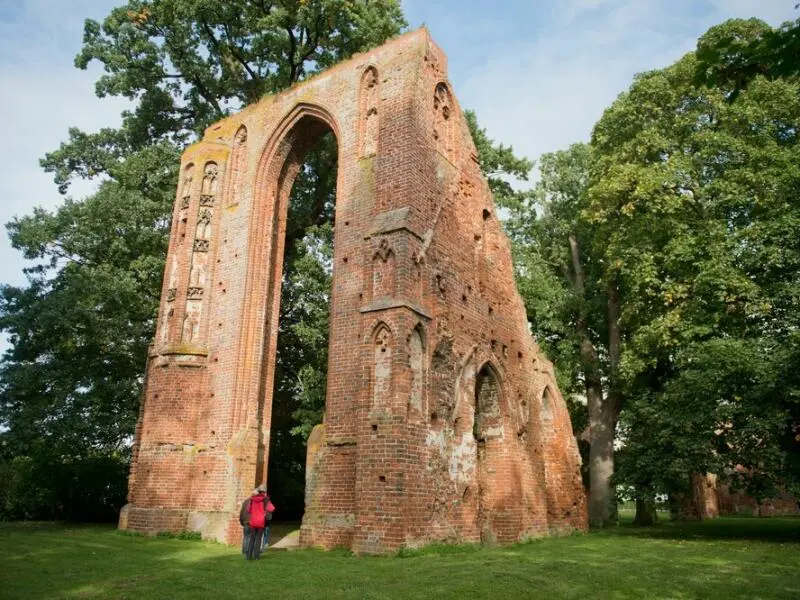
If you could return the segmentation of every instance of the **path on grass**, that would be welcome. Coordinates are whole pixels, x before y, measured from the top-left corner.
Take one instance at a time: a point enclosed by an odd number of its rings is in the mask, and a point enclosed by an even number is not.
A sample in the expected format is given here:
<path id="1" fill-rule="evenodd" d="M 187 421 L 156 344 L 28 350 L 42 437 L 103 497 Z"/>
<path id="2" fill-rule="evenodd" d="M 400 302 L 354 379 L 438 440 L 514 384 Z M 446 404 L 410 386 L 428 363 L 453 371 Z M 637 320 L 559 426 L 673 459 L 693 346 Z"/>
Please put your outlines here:
<path id="1" fill-rule="evenodd" d="M 292 550 L 299 549 L 299 544 L 300 522 L 278 522 L 271 526 L 269 550 Z"/>

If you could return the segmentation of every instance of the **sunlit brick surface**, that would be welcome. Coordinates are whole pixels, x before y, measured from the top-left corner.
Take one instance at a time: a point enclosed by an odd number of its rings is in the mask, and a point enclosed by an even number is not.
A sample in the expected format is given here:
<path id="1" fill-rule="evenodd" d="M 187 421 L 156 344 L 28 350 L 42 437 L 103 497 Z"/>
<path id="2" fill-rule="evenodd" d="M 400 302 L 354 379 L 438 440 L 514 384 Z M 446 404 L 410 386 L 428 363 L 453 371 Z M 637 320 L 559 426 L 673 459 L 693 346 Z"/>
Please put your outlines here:
<path id="1" fill-rule="evenodd" d="M 555 382 L 552 367 L 529 336 L 525 310 L 514 284 L 509 243 L 502 231 L 465 122 L 446 77 L 446 57 L 423 28 L 356 57 L 277 96 L 270 97 L 207 129 L 204 139 L 184 152 L 156 338 L 150 354 L 146 392 L 137 431 L 129 498 L 120 526 L 142 531 L 194 529 L 209 537 L 233 543 L 239 541 L 238 504 L 266 474 L 285 224 L 290 188 L 307 150 L 327 131 L 335 132 L 339 148 L 328 393 L 324 426 L 317 427 L 309 443 L 303 545 L 352 548 L 360 552 L 381 552 L 438 541 L 510 542 L 533 536 L 586 527 L 585 499 L 579 476 L 579 458 L 566 408 Z"/>

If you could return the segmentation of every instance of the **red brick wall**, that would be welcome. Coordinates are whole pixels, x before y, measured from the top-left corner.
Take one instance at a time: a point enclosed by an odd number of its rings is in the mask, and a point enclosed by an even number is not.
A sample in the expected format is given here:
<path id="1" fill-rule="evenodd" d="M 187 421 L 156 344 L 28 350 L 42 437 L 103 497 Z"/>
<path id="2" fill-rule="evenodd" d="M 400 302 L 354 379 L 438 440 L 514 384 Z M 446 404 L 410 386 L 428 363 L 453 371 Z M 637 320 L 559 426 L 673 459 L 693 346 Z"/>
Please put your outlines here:
<path id="1" fill-rule="evenodd" d="M 151 355 L 124 525 L 137 530 L 200 528 L 205 536 L 235 542 L 240 534 L 234 520 L 240 500 L 266 476 L 285 222 L 291 185 L 307 149 L 326 131 L 333 130 L 339 145 L 329 376 L 325 423 L 309 446 L 305 515 L 300 540 L 305 545 L 350 547 L 360 552 L 378 552 L 437 541 L 505 542 L 586 526 L 585 499 L 579 476 L 579 459 L 564 401 L 557 389 L 551 366 L 529 335 L 524 307 L 515 287 L 509 245 L 499 223 L 463 116 L 446 78 L 446 57 L 422 29 L 342 64 L 277 96 L 269 97 L 208 129 L 203 140 L 188 149 L 183 156 L 184 180 L 179 185 L 157 334 Z"/>

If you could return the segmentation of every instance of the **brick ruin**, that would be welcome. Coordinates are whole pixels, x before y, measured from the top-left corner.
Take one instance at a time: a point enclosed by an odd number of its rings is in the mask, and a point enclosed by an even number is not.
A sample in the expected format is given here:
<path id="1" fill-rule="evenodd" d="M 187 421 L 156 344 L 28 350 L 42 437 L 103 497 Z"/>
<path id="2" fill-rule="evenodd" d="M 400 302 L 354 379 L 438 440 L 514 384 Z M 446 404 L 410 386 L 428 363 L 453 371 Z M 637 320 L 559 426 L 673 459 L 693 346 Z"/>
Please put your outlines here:
<path id="1" fill-rule="evenodd" d="M 784 490 L 778 492 L 776 496 L 758 500 L 742 489 L 736 489 L 728 482 L 711 473 L 702 474 L 696 473 L 691 476 L 691 489 L 688 493 L 675 495 L 671 507 L 672 517 L 681 520 L 701 520 L 714 519 L 720 516 L 743 515 L 764 517 L 800 515 L 800 500 Z M 740 468 L 737 473 L 745 473 L 746 469 Z"/>
<path id="2" fill-rule="evenodd" d="M 238 505 L 266 475 L 287 207 L 291 189 L 306 152 L 328 131 L 336 135 L 339 154 L 327 398 L 324 424 L 316 427 L 308 443 L 305 510 L 300 544 L 373 553 L 438 541 L 506 542 L 587 527 L 585 499 L 579 473 L 580 460 L 565 403 L 556 385 L 552 367 L 530 336 L 523 303 L 515 287 L 509 243 L 501 228 L 465 121 L 447 80 L 445 55 L 422 28 L 341 64 L 278 95 L 270 96 L 213 126 L 183 154 L 156 336 L 150 352 L 129 485 L 129 500 L 120 517 L 120 528 L 146 532 L 192 530 L 229 544 L 239 541 Z"/>

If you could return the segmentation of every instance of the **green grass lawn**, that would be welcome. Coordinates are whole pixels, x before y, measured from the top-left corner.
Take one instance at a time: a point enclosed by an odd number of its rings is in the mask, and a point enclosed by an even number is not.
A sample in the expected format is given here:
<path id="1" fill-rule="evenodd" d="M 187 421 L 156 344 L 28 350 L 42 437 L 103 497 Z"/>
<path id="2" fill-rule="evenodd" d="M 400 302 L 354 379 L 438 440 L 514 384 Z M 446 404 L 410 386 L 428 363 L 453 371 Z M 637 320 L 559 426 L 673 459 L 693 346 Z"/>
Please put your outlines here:
<path id="1" fill-rule="evenodd" d="M 701 523 L 665 524 L 641 530 L 625 524 L 611 531 L 539 540 L 517 546 L 500 548 L 460 547 L 435 547 L 391 557 L 355 557 L 340 551 L 268 551 L 260 561 L 246 562 L 236 548 L 205 542 L 123 535 L 110 527 L 55 524 L 0 524 L 0 598 L 154 598 L 171 600 L 185 598 L 325 598 L 501 598 L 586 599 L 607 598 L 745 598 L 749 599 L 800 598 L 800 518 L 727 518 Z"/>

